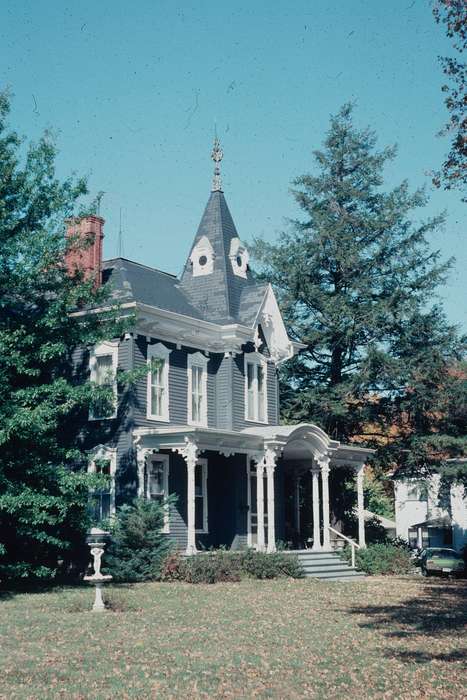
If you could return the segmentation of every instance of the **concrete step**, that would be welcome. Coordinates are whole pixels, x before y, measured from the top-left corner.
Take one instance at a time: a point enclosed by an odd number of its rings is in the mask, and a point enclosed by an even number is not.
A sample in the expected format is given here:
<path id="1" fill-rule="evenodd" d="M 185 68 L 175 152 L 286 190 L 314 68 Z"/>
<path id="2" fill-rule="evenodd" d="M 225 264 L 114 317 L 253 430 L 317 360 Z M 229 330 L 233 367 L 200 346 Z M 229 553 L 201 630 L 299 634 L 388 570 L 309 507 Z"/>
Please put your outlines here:
<path id="1" fill-rule="evenodd" d="M 303 570 L 305 577 L 310 577 L 328 580 L 345 581 L 353 579 L 360 579 L 365 578 L 365 574 L 352 568 L 348 562 L 342 558 L 338 553 L 330 551 L 324 552 L 315 552 L 311 550 L 301 550 L 291 553 L 296 555 Z"/>

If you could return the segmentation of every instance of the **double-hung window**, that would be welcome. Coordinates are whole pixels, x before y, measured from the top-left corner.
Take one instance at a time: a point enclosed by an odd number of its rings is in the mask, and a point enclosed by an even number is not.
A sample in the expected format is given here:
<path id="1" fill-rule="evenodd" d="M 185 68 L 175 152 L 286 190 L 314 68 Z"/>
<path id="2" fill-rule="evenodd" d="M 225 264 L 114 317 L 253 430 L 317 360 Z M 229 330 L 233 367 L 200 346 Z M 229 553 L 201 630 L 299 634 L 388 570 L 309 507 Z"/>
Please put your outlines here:
<path id="1" fill-rule="evenodd" d="M 158 501 L 164 508 L 164 525 L 162 531 L 164 533 L 169 533 L 169 506 L 167 502 L 169 494 L 169 455 L 157 455 L 151 457 L 148 461 L 146 466 L 145 481 L 145 497 L 149 500 Z"/>
<path id="2" fill-rule="evenodd" d="M 206 459 L 199 459 L 195 467 L 195 530 L 199 533 L 208 533 L 208 495 L 207 490 L 208 464 Z"/>
<path id="3" fill-rule="evenodd" d="M 249 421 L 267 423 L 267 364 L 264 358 L 258 353 L 245 354 L 245 419 Z"/>
<path id="4" fill-rule="evenodd" d="M 92 491 L 90 495 L 91 513 L 93 521 L 96 523 L 106 519 L 115 514 L 115 483 L 116 461 L 117 452 L 115 448 L 109 448 L 101 446 L 95 449 L 88 464 L 88 472 L 101 475 L 105 478 L 105 483 L 99 488 Z"/>
<path id="5" fill-rule="evenodd" d="M 118 341 L 105 342 L 94 348 L 90 357 L 90 377 L 92 382 L 99 386 L 109 386 L 113 392 L 110 401 L 108 397 L 97 397 L 92 404 L 89 417 L 93 420 L 115 418 L 117 413 L 117 385 Z"/>
<path id="6" fill-rule="evenodd" d="M 188 406 L 188 423 L 194 425 L 207 426 L 207 367 L 208 359 L 204 356 L 200 352 L 188 355 L 188 394 L 187 398 Z"/>
<path id="7" fill-rule="evenodd" d="M 147 359 L 148 366 L 147 387 L 147 418 L 162 421 L 169 422 L 169 362 L 170 350 L 160 343 L 148 346 Z"/>

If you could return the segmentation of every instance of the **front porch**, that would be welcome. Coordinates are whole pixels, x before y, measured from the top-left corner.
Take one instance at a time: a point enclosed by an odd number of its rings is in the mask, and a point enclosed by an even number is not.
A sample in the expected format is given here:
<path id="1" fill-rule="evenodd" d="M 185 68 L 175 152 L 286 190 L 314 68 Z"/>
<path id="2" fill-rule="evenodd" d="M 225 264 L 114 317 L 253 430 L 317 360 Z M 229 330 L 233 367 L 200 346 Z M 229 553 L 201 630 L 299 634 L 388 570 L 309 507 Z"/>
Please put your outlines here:
<path id="1" fill-rule="evenodd" d="M 332 551 L 332 537 L 339 537 L 339 532 L 331 527 L 329 481 L 330 471 L 345 468 L 354 472 L 357 495 L 358 545 L 365 547 L 363 491 L 363 478 L 365 463 L 372 451 L 358 447 L 342 445 L 332 440 L 316 426 L 309 424 L 295 426 L 273 426 L 249 428 L 240 432 L 228 432 L 190 426 L 176 426 L 164 428 L 141 428 L 135 431 L 138 469 L 138 496 L 166 498 L 170 493 L 178 497 L 177 506 L 167 514 L 166 533 L 189 555 L 211 547 L 225 546 L 229 548 L 253 547 L 260 551 L 275 552 L 278 540 L 287 542 L 296 548 L 305 547 L 317 552 Z M 155 491 L 150 488 L 148 470 L 152 459 L 168 466 L 157 482 Z M 301 495 L 307 483 L 312 495 L 311 508 L 307 508 Z"/>

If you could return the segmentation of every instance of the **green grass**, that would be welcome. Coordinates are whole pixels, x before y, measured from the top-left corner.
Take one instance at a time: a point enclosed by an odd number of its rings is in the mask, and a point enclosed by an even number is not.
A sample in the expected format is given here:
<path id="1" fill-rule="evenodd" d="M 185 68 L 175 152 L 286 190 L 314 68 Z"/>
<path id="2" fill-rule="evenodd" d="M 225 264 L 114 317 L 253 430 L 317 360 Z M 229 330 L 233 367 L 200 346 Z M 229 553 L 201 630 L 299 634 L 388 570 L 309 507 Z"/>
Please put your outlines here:
<path id="1" fill-rule="evenodd" d="M 93 698 L 304 698 L 465 698 L 462 671 L 462 645 L 465 621 L 465 581 L 426 581 L 416 577 L 380 578 L 350 583 L 328 583 L 310 580 L 251 581 L 211 586 L 179 584 L 141 584 L 119 589 L 114 600 L 127 610 L 97 614 L 88 611 L 94 597 L 88 588 L 69 588 L 0 597 L 0 698 Z"/>

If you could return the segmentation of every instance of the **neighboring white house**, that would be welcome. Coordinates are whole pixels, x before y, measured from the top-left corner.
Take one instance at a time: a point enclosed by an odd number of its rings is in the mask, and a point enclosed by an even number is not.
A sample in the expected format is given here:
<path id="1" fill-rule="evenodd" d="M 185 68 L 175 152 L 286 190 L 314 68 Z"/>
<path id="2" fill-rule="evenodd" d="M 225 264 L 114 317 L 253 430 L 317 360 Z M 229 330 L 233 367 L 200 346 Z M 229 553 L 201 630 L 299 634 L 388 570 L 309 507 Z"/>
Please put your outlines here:
<path id="1" fill-rule="evenodd" d="M 463 546 L 467 544 L 467 494 L 463 486 L 458 483 L 453 483 L 446 497 L 440 496 L 441 475 L 436 474 L 427 480 L 395 480 L 395 512 L 397 536 L 407 540 L 413 548 L 444 546 L 451 546 L 457 550 L 461 550 Z M 450 460 L 452 465 L 467 465 L 467 459 Z"/>

